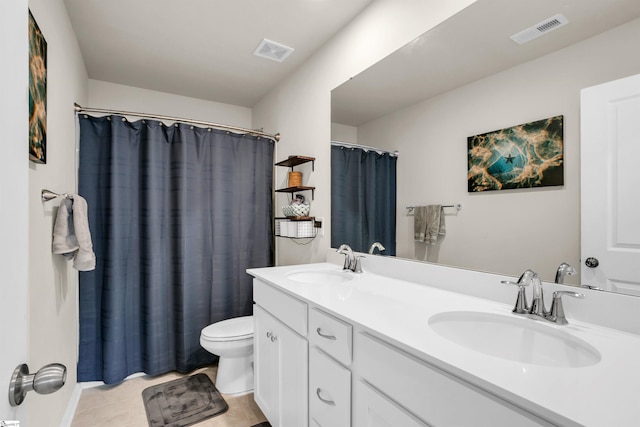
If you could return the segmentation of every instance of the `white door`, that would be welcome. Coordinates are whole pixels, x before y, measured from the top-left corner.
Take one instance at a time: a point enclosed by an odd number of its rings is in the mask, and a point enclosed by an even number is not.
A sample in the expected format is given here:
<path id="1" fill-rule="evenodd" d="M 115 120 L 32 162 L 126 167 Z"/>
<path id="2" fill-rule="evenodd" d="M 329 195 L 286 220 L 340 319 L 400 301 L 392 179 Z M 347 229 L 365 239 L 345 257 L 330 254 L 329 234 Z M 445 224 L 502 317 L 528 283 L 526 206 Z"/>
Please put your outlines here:
<path id="1" fill-rule="evenodd" d="M 2 0 L 0 4 L 0 55 L 3 59 L 0 71 L 0 121 L 2 132 L 0 147 L 0 332 L 0 421 L 19 420 L 24 425 L 26 402 L 18 407 L 10 407 L 8 399 L 9 381 L 15 368 L 27 360 L 27 331 L 28 241 L 28 180 L 29 164 L 27 155 L 28 141 L 28 44 L 27 21 L 28 17 L 27 0 Z"/>
<path id="2" fill-rule="evenodd" d="M 640 168 L 637 163 L 640 158 L 640 74 L 582 90 L 581 95 L 581 260 L 582 283 L 633 295 L 640 295 Z"/>

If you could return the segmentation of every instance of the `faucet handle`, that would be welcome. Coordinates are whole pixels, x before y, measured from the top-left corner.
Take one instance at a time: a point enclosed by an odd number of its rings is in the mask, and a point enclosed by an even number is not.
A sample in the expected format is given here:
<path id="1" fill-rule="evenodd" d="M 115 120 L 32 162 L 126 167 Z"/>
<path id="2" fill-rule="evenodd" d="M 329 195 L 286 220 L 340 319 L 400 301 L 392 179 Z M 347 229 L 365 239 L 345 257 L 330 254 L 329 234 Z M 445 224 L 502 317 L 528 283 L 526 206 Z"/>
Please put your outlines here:
<path id="1" fill-rule="evenodd" d="M 553 298 L 552 302 L 551 311 L 547 318 L 549 320 L 555 323 L 560 325 L 564 325 L 568 324 L 568 322 L 565 315 L 561 298 L 565 295 L 580 299 L 585 298 L 584 294 L 579 293 L 570 291 L 554 291 L 553 294 Z"/>
<path id="2" fill-rule="evenodd" d="M 503 284 L 514 285 L 519 287 L 516 303 L 512 311 L 517 314 L 525 314 L 529 312 L 527 301 L 526 299 L 525 286 L 528 286 L 528 282 L 514 282 L 505 280 L 500 282 Z"/>

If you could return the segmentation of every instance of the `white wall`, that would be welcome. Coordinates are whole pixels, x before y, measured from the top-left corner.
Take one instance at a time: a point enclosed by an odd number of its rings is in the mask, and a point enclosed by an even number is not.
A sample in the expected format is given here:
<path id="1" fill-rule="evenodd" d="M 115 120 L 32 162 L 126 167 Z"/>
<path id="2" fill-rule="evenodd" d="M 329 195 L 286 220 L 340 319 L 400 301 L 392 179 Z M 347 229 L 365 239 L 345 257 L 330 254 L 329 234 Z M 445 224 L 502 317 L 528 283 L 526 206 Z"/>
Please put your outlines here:
<path id="1" fill-rule="evenodd" d="M 358 127 L 359 143 L 389 149 L 398 149 L 398 210 L 397 214 L 398 256 L 440 262 L 444 264 L 505 273 L 516 276 L 529 267 L 548 280 L 553 280 L 556 268 L 564 260 L 579 268 L 580 248 L 580 89 L 589 86 L 640 72 L 640 56 L 634 54 L 640 35 L 640 19 L 560 51 L 449 92 Z M 471 194 L 467 192 L 467 137 L 557 115 L 564 115 L 565 186 L 522 190 L 494 191 Z M 426 244 L 413 242 L 413 217 L 407 216 L 406 205 L 450 204 L 459 202 L 465 207 L 456 215 L 446 215 L 447 234 L 438 251 L 425 252 Z M 567 278 L 567 283 L 580 283 L 576 276 Z"/>
<path id="2" fill-rule="evenodd" d="M 313 56 L 291 77 L 269 92 L 253 109 L 253 127 L 263 127 L 266 131 L 282 133 L 282 139 L 276 147 L 277 161 L 296 154 L 316 157 L 315 172 L 303 167 L 303 184 L 316 187 L 315 200 L 311 202 L 311 215 L 325 218 L 327 228 L 323 236 L 315 239 L 307 246 L 302 247 L 294 240 L 282 238 L 277 239 L 277 264 L 288 264 L 323 261 L 330 246 L 330 143 L 331 136 L 330 91 L 350 78 L 473 2 L 474 0 L 378 0 L 373 3 Z M 276 186 L 285 186 L 287 168 L 277 168 Z M 282 214 L 278 207 L 287 203 L 287 195 L 279 195 L 276 202 L 276 215 Z"/>
<path id="3" fill-rule="evenodd" d="M 82 107 L 112 109 L 133 112 L 170 116 L 211 122 L 247 128 L 251 128 L 251 109 L 243 107 L 165 93 L 91 79 L 89 83 L 88 103 Z"/>
<path id="4" fill-rule="evenodd" d="M 354 126 L 350 126 L 337 123 L 331 123 L 331 141 L 345 142 L 350 143 L 356 144 L 358 140 L 357 133 L 358 128 Z"/>
<path id="5" fill-rule="evenodd" d="M 47 165 L 30 163 L 28 196 L 29 206 L 29 345 L 30 349 L 29 366 L 34 371 L 51 362 L 63 363 L 67 368 L 67 384 L 59 391 L 50 395 L 29 394 L 28 426 L 33 427 L 59 425 L 76 384 L 77 344 L 77 303 L 78 273 L 62 257 L 51 255 L 52 228 L 59 201 L 41 202 L 40 193 L 43 188 L 58 192 L 76 192 L 75 151 L 75 116 L 73 108 L 73 102 L 85 103 L 87 90 L 87 75 L 76 38 L 62 0 L 30 0 L 29 6 L 47 42 Z"/>
<path id="6" fill-rule="evenodd" d="M 2 150 L 0 156 L 0 236 L 3 243 L 0 247 L 0 323 L 2 342 L 0 353 L 0 420 L 25 420 L 25 410 L 29 405 L 29 401 L 18 407 L 10 407 L 7 397 L 9 382 L 14 369 L 20 364 L 27 362 L 27 342 L 28 256 L 28 120 L 29 111 L 28 102 L 28 9 L 26 0 L 0 1 L 0 55 L 2 62 L 0 69 L 0 123 L 2 130 Z"/>

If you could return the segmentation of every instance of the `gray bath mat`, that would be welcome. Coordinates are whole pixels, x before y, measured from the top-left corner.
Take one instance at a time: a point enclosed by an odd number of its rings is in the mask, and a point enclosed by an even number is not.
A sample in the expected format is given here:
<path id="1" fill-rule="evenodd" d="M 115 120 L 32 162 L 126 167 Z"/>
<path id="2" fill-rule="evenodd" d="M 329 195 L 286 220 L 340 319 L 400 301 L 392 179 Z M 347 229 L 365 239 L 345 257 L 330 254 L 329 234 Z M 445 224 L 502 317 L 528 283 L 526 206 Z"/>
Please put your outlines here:
<path id="1" fill-rule="evenodd" d="M 201 373 L 192 376 L 179 379 L 147 388 L 142 393 L 145 408 L 150 427 L 185 427 L 223 413 L 227 410 L 228 406 L 207 375 Z"/>

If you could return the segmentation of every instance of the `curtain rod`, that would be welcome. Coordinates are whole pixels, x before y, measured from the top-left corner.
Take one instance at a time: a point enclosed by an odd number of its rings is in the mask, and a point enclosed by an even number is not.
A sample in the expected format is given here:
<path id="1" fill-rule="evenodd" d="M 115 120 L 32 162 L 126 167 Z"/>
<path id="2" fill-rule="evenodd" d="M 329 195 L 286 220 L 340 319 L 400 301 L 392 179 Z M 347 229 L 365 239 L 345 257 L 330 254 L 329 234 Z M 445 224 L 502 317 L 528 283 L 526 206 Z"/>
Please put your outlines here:
<path id="1" fill-rule="evenodd" d="M 107 109 L 93 108 L 88 108 L 82 107 L 78 104 L 74 102 L 74 108 L 77 113 L 93 113 L 112 114 L 145 118 L 160 120 L 164 120 L 188 124 L 192 124 L 224 130 L 228 130 L 236 133 L 247 134 L 268 138 L 276 142 L 280 141 L 280 132 L 273 135 L 265 133 L 261 131 L 226 125 L 203 121 L 182 118 L 162 115 L 157 115 Z"/>
<path id="2" fill-rule="evenodd" d="M 345 142 L 335 140 L 331 140 L 331 145 L 340 146 L 348 148 L 359 148 L 364 150 L 373 151 L 380 153 L 387 153 L 393 156 L 398 156 L 399 152 L 397 150 L 393 151 L 390 151 L 374 147 L 367 146 L 358 144 Z"/>

